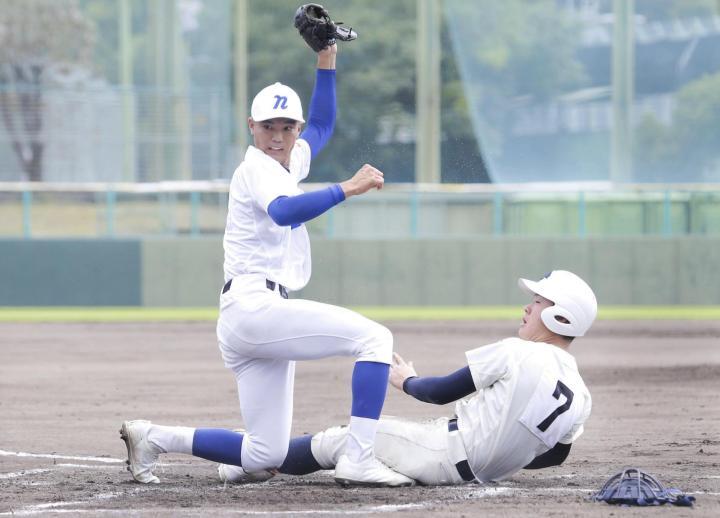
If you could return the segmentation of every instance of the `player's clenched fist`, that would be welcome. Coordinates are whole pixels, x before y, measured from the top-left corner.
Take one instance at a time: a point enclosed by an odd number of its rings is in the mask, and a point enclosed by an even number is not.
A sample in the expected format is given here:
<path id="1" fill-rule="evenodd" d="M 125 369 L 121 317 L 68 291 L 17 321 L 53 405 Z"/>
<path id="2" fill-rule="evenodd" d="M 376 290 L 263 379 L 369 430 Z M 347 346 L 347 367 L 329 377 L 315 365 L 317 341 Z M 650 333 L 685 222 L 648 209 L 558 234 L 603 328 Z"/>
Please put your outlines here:
<path id="1" fill-rule="evenodd" d="M 364 164 L 355 174 L 352 178 L 339 184 L 347 198 L 356 195 L 362 194 L 373 188 L 377 189 L 381 189 L 384 183 L 384 176 L 382 172 L 368 164 Z"/>

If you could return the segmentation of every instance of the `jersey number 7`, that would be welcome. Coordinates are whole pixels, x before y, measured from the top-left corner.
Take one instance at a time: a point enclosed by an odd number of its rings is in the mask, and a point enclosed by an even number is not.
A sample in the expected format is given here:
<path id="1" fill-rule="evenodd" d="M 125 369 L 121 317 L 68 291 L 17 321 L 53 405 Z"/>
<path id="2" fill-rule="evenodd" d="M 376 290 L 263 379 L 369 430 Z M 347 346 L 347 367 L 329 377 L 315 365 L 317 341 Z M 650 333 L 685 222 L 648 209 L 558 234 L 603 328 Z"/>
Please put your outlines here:
<path id="1" fill-rule="evenodd" d="M 554 422 L 557 417 L 568 410 L 572 403 L 574 395 L 573 391 L 562 382 L 563 381 L 558 380 L 552 396 L 559 401 L 561 394 L 565 396 L 566 400 L 563 404 L 559 406 L 539 424 L 537 426 L 538 429 L 543 432 L 547 430 L 550 425 Z"/>

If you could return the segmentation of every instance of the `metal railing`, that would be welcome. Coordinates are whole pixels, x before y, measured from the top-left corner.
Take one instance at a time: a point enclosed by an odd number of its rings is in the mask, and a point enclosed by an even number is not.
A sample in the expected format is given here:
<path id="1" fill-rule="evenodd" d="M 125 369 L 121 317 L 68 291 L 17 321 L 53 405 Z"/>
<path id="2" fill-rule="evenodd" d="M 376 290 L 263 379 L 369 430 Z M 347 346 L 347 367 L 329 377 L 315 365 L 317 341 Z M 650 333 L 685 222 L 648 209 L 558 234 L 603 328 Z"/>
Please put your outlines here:
<path id="1" fill-rule="evenodd" d="M 561 237 L 720 235 L 720 186 L 699 184 L 679 185 L 637 184 L 614 187 L 604 183 L 574 184 L 453 185 L 389 184 L 381 191 L 355 197 L 307 224 L 312 235 L 332 239 L 429 239 L 517 236 Z M 229 185 L 225 182 L 188 182 L 147 183 L 62 183 L 12 182 L 0 183 L 0 238 L 42 238 L 53 237 L 112 238 L 165 235 L 180 236 L 220 235 L 224 231 Z M 305 191 L 320 188 L 325 184 L 304 184 Z"/>

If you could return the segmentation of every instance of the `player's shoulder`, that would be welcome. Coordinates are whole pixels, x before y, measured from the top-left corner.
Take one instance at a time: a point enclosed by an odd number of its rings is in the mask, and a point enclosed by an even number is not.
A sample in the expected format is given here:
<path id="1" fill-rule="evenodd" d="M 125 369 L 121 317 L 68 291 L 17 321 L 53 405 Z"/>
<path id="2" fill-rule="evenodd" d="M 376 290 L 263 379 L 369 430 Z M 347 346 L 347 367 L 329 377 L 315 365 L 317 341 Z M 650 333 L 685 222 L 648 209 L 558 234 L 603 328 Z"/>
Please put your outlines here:
<path id="1" fill-rule="evenodd" d="M 268 159 L 273 160 L 273 159 L 269 157 L 262 151 L 252 145 L 250 145 L 247 150 L 241 163 L 238 169 L 243 169 L 243 171 L 249 171 L 262 168 L 268 164 Z"/>
<path id="2" fill-rule="evenodd" d="M 502 340 L 501 339 L 501 343 L 505 345 L 512 348 L 525 348 L 531 346 L 533 343 L 518 337 L 509 337 Z"/>
<path id="3" fill-rule="evenodd" d="M 291 154 L 291 168 L 294 162 L 297 166 L 302 167 L 309 166 L 312 156 L 312 151 L 309 143 L 304 138 L 298 138 L 296 141 Z"/>
<path id="4" fill-rule="evenodd" d="M 293 150 L 293 153 L 300 153 L 310 155 L 311 151 L 310 145 L 304 138 L 300 137 L 296 140 Z"/>
<path id="5" fill-rule="evenodd" d="M 510 337 L 512 338 L 506 338 L 490 344 L 483 345 L 473 349 L 469 350 L 465 353 L 469 365 L 476 363 L 484 363 L 493 358 L 504 357 L 516 354 L 518 349 L 518 345 L 516 341 L 521 339 Z"/>
<path id="6" fill-rule="evenodd" d="M 589 401 L 590 396 L 589 391 L 580 373 L 575 357 L 567 351 L 550 344 L 542 344 L 544 347 L 538 348 L 539 358 L 540 362 L 558 376 L 566 380 L 572 380 L 574 390 L 582 392 Z"/>
<path id="7" fill-rule="evenodd" d="M 567 371 L 578 372 L 578 367 L 574 356 L 567 351 L 555 345 L 543 342 L 532 343 L 533 347 L 527 350 L 531 350 L 534 358 L 546 364 L 556 365 L 559 370 Z"/>
<path id="8" fill-rule="evenodd" d="M 501 348 L 509 354 L 514 354 L 524 356 L 530 354 L 534 354 L 539 352 L 539 349 L 543 349 L 548 344 L 542 344 L 537 342 L 533 342 L 517 337 L 509 337 L 499 341 L 495 345 L 499 348 Z M 539 344 L 541 347 L 537 348 Z"/>
<path id="9" fill-rule="evenodd" d="M 247 169 L 247 165 L 245 161 L 242 161 L 236 168 L 233 173 L 230 180 L 230 189 L 232 190 L 238 188 L 238 185 L 241 181 L 243 177 L 243 172 Z"/>
<path id="10" fill-rule="evenodd" d="M 261 161 L 256 157 L 249 153 L 247 153 L 243 159 L 238 165 L 233 173 L 231 180 L 231 186 L 234 185 L 238 186 L 245 183 L 247 177 L 257 171 L 261 171 L 262 167 Z"/>
<path id="11" fill-rule="evenodd" d="M 519 365 L 523 365 L 527 368 L 536 369 L 539 365 L 543 368 L 553 368 L 559 371 L 578 373 L 578 368 L 573 356 L 559 347 L 554 345 L 543 342 L 536 342 L 526 340 L 516 337 L 506 339 L 502 343 L 507 355 L 511 357 Z"/>
<path id="12" fill-rule="evenodd" d="M 305 140 L 299 137 L 296 141 L 291 154 L 289 170 L 294 179 L 298 182 L 302 181 L 308 176 L 312 157 L 312 152 L 309 143 Z"/>
<path id="13" fill-rule="evenodd" d="M 302 165 L 310 162 L 312 155 L 310 144 L 306 140 L 302 138 L 298 138 L 295 143 L 291 153 L 290 162 L 291 160 L 291 167 L 294 161 L 299 164 L 297 165 Z"/>

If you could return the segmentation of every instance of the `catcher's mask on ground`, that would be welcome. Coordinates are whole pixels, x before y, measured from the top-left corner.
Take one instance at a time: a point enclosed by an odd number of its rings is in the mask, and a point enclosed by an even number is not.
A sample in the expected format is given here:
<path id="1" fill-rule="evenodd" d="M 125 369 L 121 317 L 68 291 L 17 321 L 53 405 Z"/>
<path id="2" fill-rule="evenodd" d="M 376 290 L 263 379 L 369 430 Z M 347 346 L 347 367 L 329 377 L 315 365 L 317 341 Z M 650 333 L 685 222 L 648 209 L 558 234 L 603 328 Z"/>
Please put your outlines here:
<path id="1" fill-rule="evenodd" d="M 304 124 L 302 105 L 298 94 L 291 88 L 278 82 L 271 85 L 266 87 L 259 92 L 253 100 L 251 107 L 251 118 L 257 122 L 272 119 L 291 119 Z"/>
<path id="2" fill-rule="evenodd" d="M 595 295 L 589 285 L 578 276 L 570 272 L 562 270 L 555 270 L 546 275 L 542 280 L 536 282 L 520 278 L 518 282 L 520 288 L 531 294 L 537 294 L 553 302 L 555 304 L 542 310 L 541 318 L 545 326 L 551 331 L 559 335 L 571 337 L 584 336 L 592 324 L 597 314 L 597 303 Z"/>

